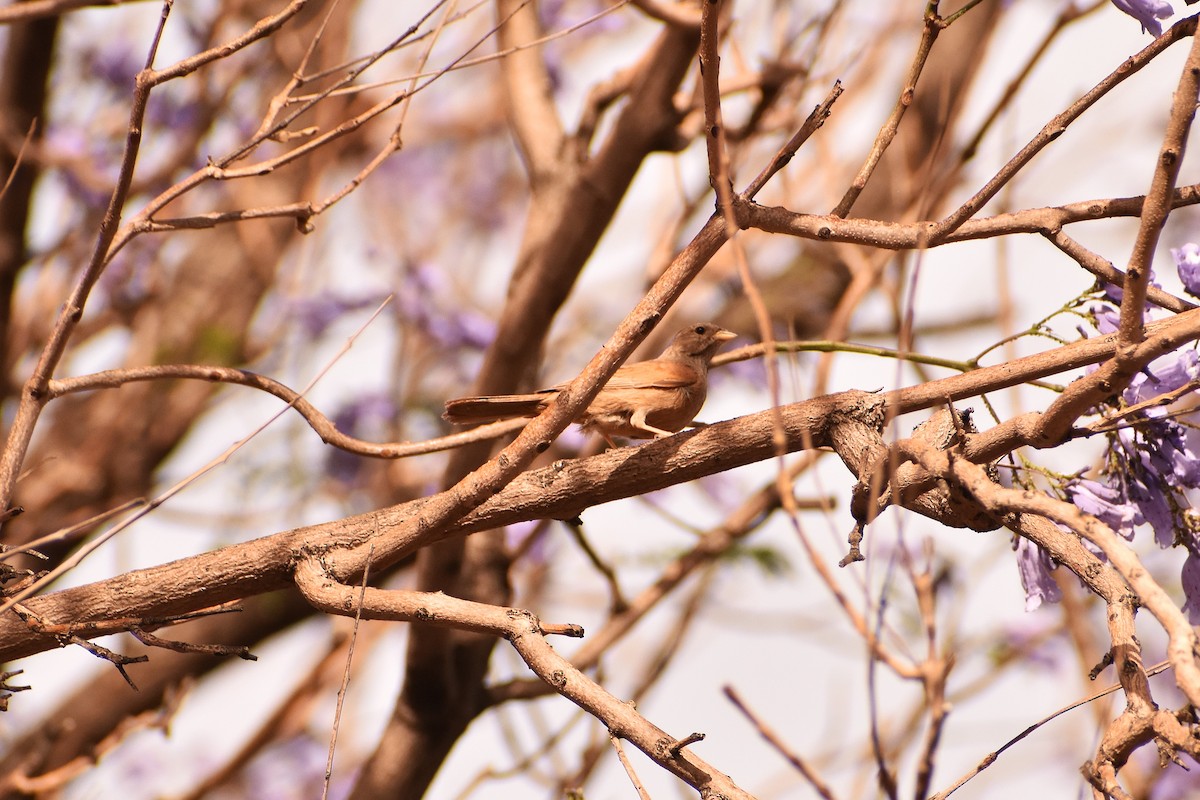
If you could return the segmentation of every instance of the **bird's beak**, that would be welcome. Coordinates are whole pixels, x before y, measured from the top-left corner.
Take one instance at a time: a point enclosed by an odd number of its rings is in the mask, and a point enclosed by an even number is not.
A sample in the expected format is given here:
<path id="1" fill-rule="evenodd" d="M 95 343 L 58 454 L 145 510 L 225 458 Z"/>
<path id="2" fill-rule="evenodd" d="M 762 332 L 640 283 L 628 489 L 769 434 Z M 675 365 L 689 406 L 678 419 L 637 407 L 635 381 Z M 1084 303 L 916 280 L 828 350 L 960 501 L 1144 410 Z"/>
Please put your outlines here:
<path id="1" fill-rule="evenodd" d="M 727 330 L 722 330 L 714 334 L 715 339 L 720 342 L 724 342 L 732 340 L 738 337 L 738 334 Z"/>

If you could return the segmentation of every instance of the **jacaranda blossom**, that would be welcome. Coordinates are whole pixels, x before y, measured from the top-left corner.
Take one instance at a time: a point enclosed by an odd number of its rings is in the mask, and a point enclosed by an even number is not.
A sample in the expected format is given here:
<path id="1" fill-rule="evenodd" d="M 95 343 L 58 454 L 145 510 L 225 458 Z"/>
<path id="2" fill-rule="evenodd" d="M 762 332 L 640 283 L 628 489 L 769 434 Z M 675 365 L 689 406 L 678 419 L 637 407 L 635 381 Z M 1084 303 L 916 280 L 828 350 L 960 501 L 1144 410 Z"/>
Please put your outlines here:
<path id="1" fill-rule="evenodd" d="M 1135 526 L 1142 523 L 1144 519 L 1136 506 L 1130 503 L 1126 493 L 1105 483 L 1087 479 L 1079 479 L 1066 486 L 1067 494 L 1073 504 L 1086 513 L 1092 515 L 1126 539 L 1132 539 Z"/>
<path id="2" fill-rule="evenodd" d="M 1188 243 L 1170 251 L 1175 261 L 1178 273 L 1186 291 L 1193 296 L 1200 297 L 1200 245 L 1193 243 Z"/>
<path id="3" fill-rule="evenodd" d="M 1193 550 L 1189 550 L 1189 554 L 1185 560 L 1181 573 L 1181 581 L 1186 600 L 1183 610 L 1188 614 L 1189 622 L 1194 625 L 1200 624 L 1200 556 Z"/>
<path id="4" fill-rule="evenodd" d="M 1022 585 L 1026 594 L 1026 611 L 1034 611 L 1045 602 L 1058 602 L 1061 598 L 1061 593 L 1050 572 L 1055 566 L 1048 554 L 1037 545 L 1022 537 L 1018 537 L 1016 545 L 1018 568 Z"/>
<path id="5" fill-rule="evenodd" d="M 1193 621 L 1200 621 L 1200 534 L 1187 518 L 1191 503 L 1187 493 L 1200 488 L 1200 419 L 1193 419 L 1195 412 L 1180 414 L 1177 407 L 1193 390 L 1193 382 L 1200 382 L 1200 354 L 1194 346 L 1187 346 L 1153 360 L 1135 375 L 1120 396 L 1126 413 L 1114 419 L 1114 428 L 1109 431 L 1107 456 L 1097 478 L 1074 477 L 1063 487 L 1067 496 L 1080 510 L 1092 516 L 1126 539 L 1132 539 L 1137 527 L 1148 524 L 1159 547 L 1182 547 L 1187 550 L 1182 582 L 1186 600 L 1185 607 Z M 1189 291 L 1200 290 L 1200 246 L 1189 244 L 1172 251 L 1180 277 Z M 1120 287 L 1106 286 L 1102 303 L 1090 310 L 1102 334 L 1116 329 Z M 1019 566 L 1029 605 L 1035 607 L 1051 597 L 1029 579 L 1030 563 Z M 1147 305 L 1147 318 L 1153 313 Z"/>
<path id="6" fill-rule="evenodd" d="M 1158 37 L 1162 32 L 1162 26 L 1159 20 L 1168 18 L 1174 13 L 1173 8 L 1164 0 L 1110 0 L 1118 9 L 1138 20 L 1141 24 L 1143 32 L 1149 32 Z"/>

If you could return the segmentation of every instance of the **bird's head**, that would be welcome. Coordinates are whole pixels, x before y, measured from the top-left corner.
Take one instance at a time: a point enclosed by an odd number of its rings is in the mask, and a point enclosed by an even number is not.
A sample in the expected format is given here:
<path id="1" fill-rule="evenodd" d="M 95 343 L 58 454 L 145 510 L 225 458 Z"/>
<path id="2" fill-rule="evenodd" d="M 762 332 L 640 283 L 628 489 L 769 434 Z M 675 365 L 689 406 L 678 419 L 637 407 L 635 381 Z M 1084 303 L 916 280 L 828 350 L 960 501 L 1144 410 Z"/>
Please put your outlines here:
<path id="1" fill-rule="evenodd" d="M 686 357 L 694 357 L 711 358 L 725 342 L 734 339 L 737 335 L 713 323 L 704 322 L 691 325 L 682 329 L 674 336 L 670 349 Z"/>

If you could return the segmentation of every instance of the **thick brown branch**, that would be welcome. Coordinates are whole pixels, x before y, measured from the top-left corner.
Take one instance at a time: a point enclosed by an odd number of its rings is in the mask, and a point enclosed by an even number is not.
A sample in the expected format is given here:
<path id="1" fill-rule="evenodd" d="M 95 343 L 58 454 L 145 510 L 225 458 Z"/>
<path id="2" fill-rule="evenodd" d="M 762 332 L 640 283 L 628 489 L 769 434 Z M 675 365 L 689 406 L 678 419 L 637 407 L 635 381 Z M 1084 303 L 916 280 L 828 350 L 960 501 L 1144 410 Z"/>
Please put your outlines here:
<path id="1" fill-rule="evenodd" d="M 1080 342 L 1046 353 L 880 395 L 856 392 L 829 395 L 720 423 L 634 448 L 621 448 L 587 459 L 559 462 L 547 468 L 522 473 L 460 520 L 449 526 L 436 525 L 430 509 L 456 500 L 439 495 L 321 525 L 301 528 L 103 581 L 27 600 L 26 605 L 50 623 L 75 623 L 81 635 L 110 630 L 105 620 L 185 613 L 287 586 L 291 581 L 291 564 L 297 553 L 313 547 L 331 555 L 330 566 L 336 579 L 351 582 L 365 568 L 369 545 L 374 547 L 373 569 L 380 569 L 434 541 L 531 519 L 572 518 L 591 506 L 656 490 L 775 456 L 772 431 L 781 420 L 789 452 L 828 445 L 832 428 L 845 418 L 855 418 L 885 402 L 897 413 L 911 412 L 1011 385 L 1111 358 L 1115 348 L 1115 335 Z M 53 639 L 36 635 L 11 616 L 0 620 L 0 659 L 17 658 L 57 646 Z M 1171 347 L 1200 335 L 1200 310 L 1148 326 L 1152 339 L 1143 346 Z M 979 434 L 968 443 L 974 459 L 992 456 L 999 446 L 1015 447 L 1024 443 L 1021 434 L 1037 428 L 1020 416 L 998 436 Z M 546 430 L 543 418 L 529 424 Z"/>
<path id="2" fill-rule="evenodd" d="M 926 220 L 906 223 L 857 218 L 843 219 L 828 215 L 802 214 L 785 208 L 738 203 L 738 219 L 741 226 L 808 239 L 862 244 L 887 250 L 919 249 L 934 222 Z M 958 242 L 991 238 L 1005 234 L 1023 233 L 1046 234 L 1073 223 L 1118 217 L 1135 217 L 1141 215 L 1146 198 L 1137 197 L 1082 201 L 1058 207 L 1028 209 L 964 222 L 948 234 L 928 243 L 930 247 Z M 1171 198 L 1171 208 L 1200 204 L 1200 183 L 1178 188 Z"/>

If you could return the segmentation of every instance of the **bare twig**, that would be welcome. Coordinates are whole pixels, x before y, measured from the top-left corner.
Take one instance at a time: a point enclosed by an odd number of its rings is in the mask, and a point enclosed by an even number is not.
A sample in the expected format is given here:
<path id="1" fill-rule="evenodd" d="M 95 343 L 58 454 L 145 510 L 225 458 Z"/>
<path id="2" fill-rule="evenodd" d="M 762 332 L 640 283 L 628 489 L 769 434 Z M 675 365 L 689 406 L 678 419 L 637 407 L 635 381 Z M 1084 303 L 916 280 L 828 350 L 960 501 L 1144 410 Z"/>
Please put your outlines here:
<path id="1" fill-rule="evenodd" d="M 935 11 L 937 2 L 928 5 L 923 20 L 922 35 L 893 110 L 881 128 L 863 164 L 843 197 L 829 215 L 835 217 L 846 217 L 866 185 L 886 150 L 894 139 L 900 123 L 911 102 L 918 81 L 933 45 L 943 26 Z"/>
<path id="2" fill-rule="evenodd" d="M 726 697 L 742 715 L 746 717 L 760 735 L 790 764 L 797 770 L 819 796 L 827 800 L 834 800 L 834 796 L 829 786 L 804 759 L 789 748 L 779 735 L 756 714 L 749 707 L 734 687 L 727 685 L 722 688 Z"/>
<path id="3" fill-rule="evenodd" d="M 345 697 L 349 686 L 352 661 L 362 616 L 363 599 L 368 583 L 370 570 L 368 561 L 368 568 L 364 570 L 360 590 L 354 610 L 353 626 L 348 645 L 342 678 L 337 694 L 334 717 L 331 731 L 322 790 L 322 800 L 326 800 L 332 780 L 334 757 Z"/>
<path id="4" fill-rule="evenodd" d="M 931 796 L 928 800 L 944 800 L 976 776 L 995 763 L 1000 755 L 1051 721 L 1071 711 L 1121 690 L 1121 684 L 1116 683 L 1062 707 L 1028 726 L 1018 734 L 1007 741 L 1000 747 L 985 756 L 977 765 L 962 776 L 948 788 Z M 1163 661 L 1145 670 L 1148 676 L 1157 675 L 1170 667 L 1169 662 Z"/>
<path id="5" fill-rule="evenodd" d="M 146 646 L 170 650 L 175 652 L 211 655 L 224 657 L 235 656 L 247 661 L 258 661 L 257 657 L 247 647 L 212 644 L 195 643 L 164 639 L 148 632 L 139 626 L 130 626 L 127 631 Z"/>
<path id="6" fill-rule="evenodd" d="M 610 734 L 609 739 L 617 755 L 618 759 L 630 780 L 640 800 L 651 800 L 649 795 L 642 784 L 635 771 L 633 766 L 624 750 L 624 746 L 620 738 Z"/>

